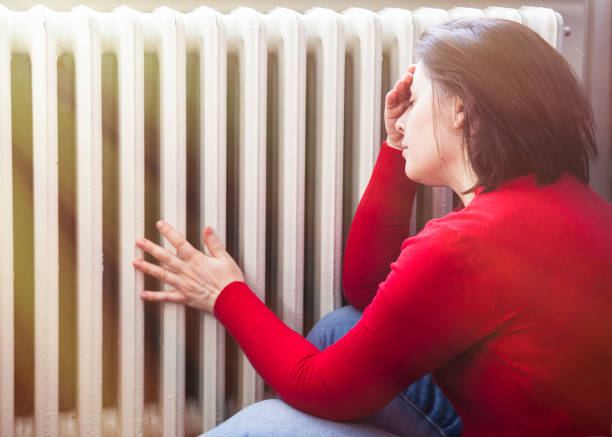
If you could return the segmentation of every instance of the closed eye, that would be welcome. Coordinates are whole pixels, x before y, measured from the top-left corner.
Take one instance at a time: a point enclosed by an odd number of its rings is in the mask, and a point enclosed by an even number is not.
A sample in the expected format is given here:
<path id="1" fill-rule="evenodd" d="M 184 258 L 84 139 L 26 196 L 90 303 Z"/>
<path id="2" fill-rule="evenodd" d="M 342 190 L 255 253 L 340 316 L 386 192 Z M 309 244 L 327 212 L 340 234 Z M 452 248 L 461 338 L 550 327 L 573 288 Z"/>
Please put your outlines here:
<path id="1" fill-rule="evenodd" d="M 412 100 L 408 102 L 407 108 L 409 108 L 414 104 L 414 100 Z"/>

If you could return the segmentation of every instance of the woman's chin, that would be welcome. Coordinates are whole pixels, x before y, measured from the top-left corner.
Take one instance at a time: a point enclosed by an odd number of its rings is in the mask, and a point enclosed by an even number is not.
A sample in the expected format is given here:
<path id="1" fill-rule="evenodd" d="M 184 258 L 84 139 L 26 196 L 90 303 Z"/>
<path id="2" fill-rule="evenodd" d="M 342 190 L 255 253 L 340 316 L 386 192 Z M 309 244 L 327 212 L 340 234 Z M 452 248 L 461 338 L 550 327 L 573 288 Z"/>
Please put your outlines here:
<path id="1" fill-rule="evenodd" d="M 405 170 L 405 175 L 411 180 L 415 182 L 419 182 L 418 179 L 418 174 L 415 174 L 414 170 L 412 169 L 408 163 L 406 163 Z"/>
<path id="2" fill-rule="evenodd" d="M 425 185 L 429 185 L 432 181 L 432 176 L 426 173 L 423 173 L 422 169 L 416 168 L 407 161 L 404 170 L 404 172 L 407 178 L 416 183 Z"/>

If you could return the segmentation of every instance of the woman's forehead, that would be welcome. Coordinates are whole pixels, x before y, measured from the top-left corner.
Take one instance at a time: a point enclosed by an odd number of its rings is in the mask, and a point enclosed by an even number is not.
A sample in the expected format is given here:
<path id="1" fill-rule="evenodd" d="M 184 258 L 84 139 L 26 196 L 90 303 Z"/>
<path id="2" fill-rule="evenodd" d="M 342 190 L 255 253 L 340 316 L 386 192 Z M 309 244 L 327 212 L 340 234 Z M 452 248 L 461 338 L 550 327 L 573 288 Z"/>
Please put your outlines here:
<path id="1" fill-rule="evenodd" d="M 428 77 L 423 64 L 419 62 L 416 67 L 413 78 L 410 88 L 411 93 L 419 93 L 419 91 L 425 89 L 429 81 Z"/>

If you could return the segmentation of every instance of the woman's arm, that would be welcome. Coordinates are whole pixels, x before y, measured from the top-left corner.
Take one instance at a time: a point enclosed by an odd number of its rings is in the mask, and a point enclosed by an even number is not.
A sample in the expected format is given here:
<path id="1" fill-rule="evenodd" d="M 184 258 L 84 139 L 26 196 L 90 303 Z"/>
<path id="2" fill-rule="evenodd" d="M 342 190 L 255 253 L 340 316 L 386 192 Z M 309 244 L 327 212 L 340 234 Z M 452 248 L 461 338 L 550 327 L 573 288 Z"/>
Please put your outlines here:
<path id="1" fill-rule="evenodd" d="M 427 373 L 434 371 L 491 333 L 497 325 L 495 302 L 482 279 L 482 273 L 474 268 L 467 251 L 459 240 L 456 233 L 438 224 L 429 224 L 417 235 L 404 241 L 399 258 L 389 266 L 391 271 L 378 287 L 374 298 L 364 311 L 361 320 L 342 338 L 322 352 L 286 325 L 247 287 L 241 271 L 209 227 L 203 230 L 203 239 L 211 254 L 207 255 L 193 248 L 182 235 L 166 223 L 159 222 L 159 229 L 177 250 L 177 255 L 145 239 L 138 240 L 137 245 L 165 264 L 167 268 L 140 260 L 133 261 L 136 268 L 172 286 L 173 290 L 142 293 L 143 299 L 182 303 L 214 314 L 237 341 L 257 371 L 283 399 L 296 408 L 314 415 L 336 420 L 350 420 L 364 417 L 381 408 L 407 386 Z"/>
<path id="2" fill-rule="evenodd" d="M 286 326 L 243 282 L 232 282 L 222 291 L 214 307 L 214 314 L 236 340 L 259 374 L 287 403 L 304 412 L 333 420 L 353 420 L 362 418 L 380 409 L 415 380 L 439 368 L 494 331 L 497 323 L 496 312 L 488 290 L 482 286 L 478 271 L 472 266 L 466 253 L 453 232 L 437 226 L 428 226 L 419 235 L 409 239 L 386 279 L 354 328 L 334 344 L 321 351 L 300 335 Z"/>
<path id="3" fill-rule="evenodd" d="M 380 283 L 384 280 L 390 270 L 390 265 L 398 256 L 403 241 L 409 236 L 410 220 L 413 202 L 418 185 L 406 177 L 404 171 L 405 161 L 399 150 L 388 145 L 385 141 L 382 146 L 370 180 L 358 206 L 349 232 L 344 255 L 343 268 L 343 293 L 352 306 L 362 311 L 372 300 Z"/>
<path id="4" fill-rule="evenodd" d="M 417 185 L 406 177 L 404 170 L 405 162 L 401 154 L 403 134 L 396 126 L 399 118 L 409 108 L 411 95 L 410 87 L 416 66 L 412 64 L 407 69 L 403 77 L 397 81 L 385 97 L 384 119 L 387 139 L 382 146 L 375 166 L 367 187 L 357 209 L 351 225 L 345 250 L 343 272 L 343 291 L 346 298 L 355 308 L 362 310 L 372 301 L 379 283 L 385 278 L 389 271 L 389 264 L 398 256 L 402 241 L 409 236 L 410 218 Z"/>

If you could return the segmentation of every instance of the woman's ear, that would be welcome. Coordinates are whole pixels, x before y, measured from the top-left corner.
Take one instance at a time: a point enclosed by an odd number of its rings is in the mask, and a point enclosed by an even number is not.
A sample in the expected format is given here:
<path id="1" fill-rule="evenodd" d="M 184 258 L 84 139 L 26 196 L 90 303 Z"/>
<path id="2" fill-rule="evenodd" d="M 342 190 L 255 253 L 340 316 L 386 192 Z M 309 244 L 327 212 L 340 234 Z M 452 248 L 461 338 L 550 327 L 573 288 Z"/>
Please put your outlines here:
<path id="1" fill-rule="evenodd" d="M 464 104 L 461 98 L 455 96 L 454 101 L 453 124 L 454 129 L 462 129 L 465 119 L 465 109 Z"/>

